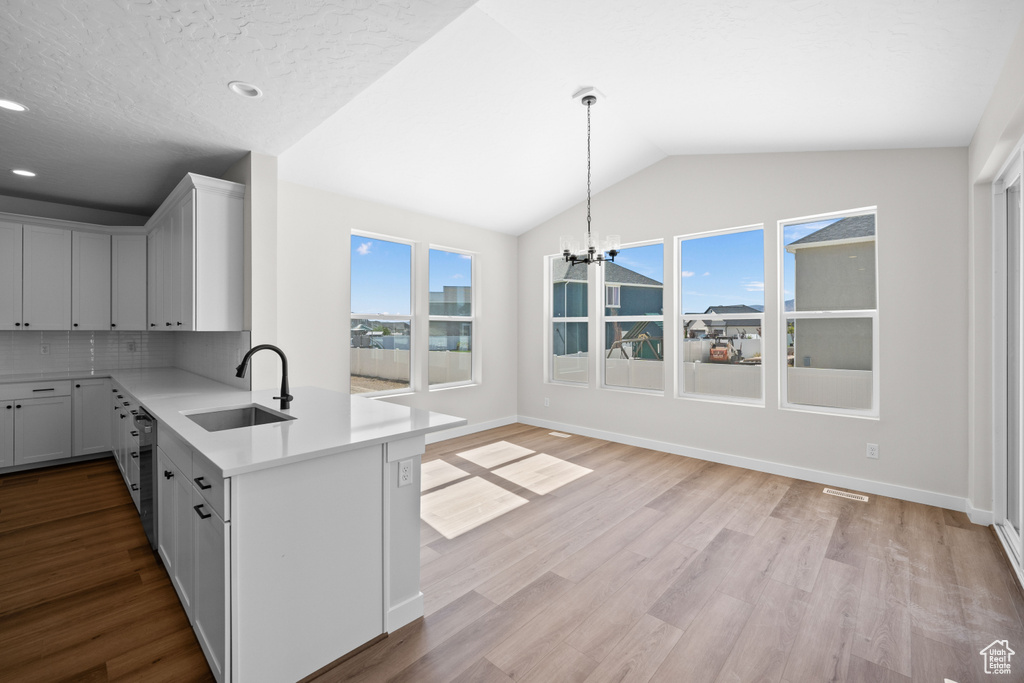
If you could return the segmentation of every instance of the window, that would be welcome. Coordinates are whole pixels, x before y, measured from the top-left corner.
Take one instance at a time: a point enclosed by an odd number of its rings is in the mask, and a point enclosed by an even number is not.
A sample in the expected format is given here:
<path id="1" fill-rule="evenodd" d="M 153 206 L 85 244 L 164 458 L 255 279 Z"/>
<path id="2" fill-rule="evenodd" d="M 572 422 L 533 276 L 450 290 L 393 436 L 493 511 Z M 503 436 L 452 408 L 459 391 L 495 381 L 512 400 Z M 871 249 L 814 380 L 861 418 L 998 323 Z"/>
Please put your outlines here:
<path id="1" fill-rule="evenodd" d="M 411 377 L 412 283 L 412 245 L 353 233 L 351 240 L 351 311 L 350 346 L 350 393 L 364 393 L 409 390 Z"/>
<path id="2" fill-rule="evenodd" d="M 428 382 L 430 386 L 469 382 L 473 380 L 473 306 L 472 295 L 473 261 L 472 255 L 438 249 L 429 249 L 429 325 Z"/>
<path id="3" fill-rule="evenodd" d="M 763 402 L 764 253 L 763 226 L 757 225 L 679 239 L 679 258 L 680 314 L 677 337 L 679 345 L 679 390 L 681 395 L 723 398 L 742 401 Z"/>
<path id="4" fill-rule="evenodd" d="M 598 267 L 605 286 L 615 287 L 618 291 L 618 307 L 604 306 L 604 386 L 663 391 L 664 387 L 663 338 L 663 243 L 659 243 L 622 248 L 615 261 Z"/>
<path id="5" fill-rule="evenodd" d="M 878 415 L 878 336 L 876 250 L 876 216 L 874 208 L 780 222 L 783 279 L 780 312 L 783 357 L 781 379 L 782 405 L 790 408 L 813 407 L 839 413 Z"/>
<path id="6" fill-rule="evenodd" d="M 551 292 L 550 309 L 551 313 L 550 368 L 549 379 L 553 381 L 588 384 L 589 380 L 588 339 L 588 267 L 583 264 L 570 265 L 559 256 L 549 257 L 549 267 Z"/>
<path id="7" fill-rule="evenodd" d="M 605 301 L 605 306 L 608 308 L 620 308 L 620 286 L 616 285 L 606 285 L 605 290 L 606 294 Z"/>

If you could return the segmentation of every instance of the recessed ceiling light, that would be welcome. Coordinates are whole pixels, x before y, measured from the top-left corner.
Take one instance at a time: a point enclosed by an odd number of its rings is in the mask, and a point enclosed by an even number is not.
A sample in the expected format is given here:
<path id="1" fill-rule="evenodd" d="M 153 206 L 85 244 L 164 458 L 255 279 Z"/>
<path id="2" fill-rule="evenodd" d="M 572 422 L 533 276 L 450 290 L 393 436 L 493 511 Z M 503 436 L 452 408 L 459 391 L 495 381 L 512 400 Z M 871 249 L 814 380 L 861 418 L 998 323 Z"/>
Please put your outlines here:
<path id="1" fill-rule="evenodd" d="M 0 99 L 0 108 L 8 109 L 9 110 L 19 112 L 23 112 L 29 110 L 26 106 L 14 101 L 4 99 Z"/>
<path id="2" fill-rule="evenodd" d="M 263 94 L 262 90 L 258 87 L 252 84 L 240 81 L 233 81 L 228 84 L 229 89 L 237 95 L 247 98 L 260 98 Z"/>
<path id="3" fill-rule="evenodd" d="M 34 177 L 37 175 L 34 172 L 22 169 L 13 169 L 12 172 L 17 175 L 28 177 Z"/>

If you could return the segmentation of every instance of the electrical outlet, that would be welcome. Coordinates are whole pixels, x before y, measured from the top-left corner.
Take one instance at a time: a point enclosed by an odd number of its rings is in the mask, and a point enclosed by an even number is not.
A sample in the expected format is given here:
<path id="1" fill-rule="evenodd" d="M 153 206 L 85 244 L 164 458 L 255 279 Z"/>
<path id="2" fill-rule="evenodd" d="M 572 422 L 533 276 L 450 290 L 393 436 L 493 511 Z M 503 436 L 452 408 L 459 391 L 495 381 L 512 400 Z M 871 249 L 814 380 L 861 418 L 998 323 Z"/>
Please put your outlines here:
<path id="1" fill-rule="evenodd" d="M 404 460 L 399 462 L 398 473 L 398 486 L 401 487 L 411 485 L 413 476 L 412 471 L 412 460 Z"/>
<path id="2" fill-rule="evenodd" d="M 134 341 L 128 341 L 127 344 L 127 351 L 133 354 L 136 350 L 136 342 Z"/>
<path id="3" fill-rule="evenodd" d="M 872 459 L 879 459 L 879 444 L 867 443 L 866 457 Z"/>
<path id="4" fill-rule="evenodd" d="M 549 407 L 550 405 L 550 399 L 545 397 L 544 400 L 544 407 Z"/>
<path id="5" fill-rule="evenodd" d="M 45 343 L 40 345 L 40 354 L 43 355 L 49 355 L 50 353 L 50 345 Z"/>

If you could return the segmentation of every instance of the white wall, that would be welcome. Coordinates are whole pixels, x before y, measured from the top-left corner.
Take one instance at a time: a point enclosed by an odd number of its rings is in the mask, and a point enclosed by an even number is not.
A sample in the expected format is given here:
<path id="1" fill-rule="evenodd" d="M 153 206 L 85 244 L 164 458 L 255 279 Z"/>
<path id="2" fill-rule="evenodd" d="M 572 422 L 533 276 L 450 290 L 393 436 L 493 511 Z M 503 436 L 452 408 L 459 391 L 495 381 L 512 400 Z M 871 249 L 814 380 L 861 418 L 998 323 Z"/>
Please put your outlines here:
<path id="1" fill-rule="evenodd" d="M 474 352 L 482 357 L 482 381 L 476 385 L 429 392 L 423 390 L 385 400 L 463 417 L 477 425 L 516 416 L 517 351 L 517 245 L 515 237 L 286 182 L 279 183 L 277 281 L 279 295 L 278 338 L 281 347 L 288 353 L 293 387 L 309 384 L 347 392 L 349 387 L 350 284 L 349 280 L 350 236 L 353 230 L 377 233 L 436 246 L 472 251 L 477 254 L 477 279 L 474 283 L 473 304 L 478 312 L 474 335 Z M 426 272 L 415 274 L 419 289 L 426 291 Z M 418 304 L 425 312 L 427 304 L 425 295 Z M 425 368 L 420 369 L 425 385 Z M 254 329 L 253 343 L 259 342 Z"/>
<path id="2" fill-rule="evenodd" d="M 763 222 L 769 257 L 766 264 L 766 407 L 734 405 L 670 397 L 600 389 L 544 383 L 544 255 L 556 252 L 560 235 L 580 233 L 584 225 L 584 208 L 579 205 L 521 236 L 519 244 L 519 412 L 522 416 L 750 458 L 891 484 L 964 499 L 968 495 L 967 424 L 967 332 L 954 322 L 967 305 L 967 199 L 963 184 L 967 174 L 967 149 L 946 149 L 670 157 L 595 196 L 593 203 L 594 227 L 602 233 L 621 233 L 623 242 L 665 239 L 665 273 L 673 273 L 673 236 Z M 777 220 L 869 206 L 878 206 L 878 244 L 881 396 L 879 420 L 785 411 L 778 409 L 779 373 L 778 306 Z M 943 332 L 941 356 L 905 344 L 920 323 Z M 678 310 L 674 279 L 666 289 L 666 348 L 675 348 L 672 312 Z M 880 444 L 880 460 L 865 458 L 866 442 Z M 674 353 L 665 361 L 666 387 L 676 372 Z"/>
<path id="3" fill-rule="evenodd" d="M 992 96 L 986 107 L 969 147 L 968 185 L 969 207 L 969 276 L 970 292 L 968 314 L 969 352 L 969 406 L 970 495 L 976 507 L 989 509 L 993 502 L 993 419 L 995 408 L 993 401 L 993 284 L 992 180 L 1014 147 L 1024 136 L 1024 23 L 1022 23 L 1011 47 L 1009 55 Z"/>

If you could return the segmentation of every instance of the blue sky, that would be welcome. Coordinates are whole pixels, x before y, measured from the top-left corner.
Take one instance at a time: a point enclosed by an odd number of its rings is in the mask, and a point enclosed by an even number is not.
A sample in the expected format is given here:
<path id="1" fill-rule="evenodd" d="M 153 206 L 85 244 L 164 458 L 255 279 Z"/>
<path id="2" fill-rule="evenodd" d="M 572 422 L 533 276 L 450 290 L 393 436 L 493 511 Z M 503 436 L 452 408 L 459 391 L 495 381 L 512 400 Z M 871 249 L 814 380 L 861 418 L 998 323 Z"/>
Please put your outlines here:
<path id="1" fill-rule="evenodd" d="M 763 229 L 683 240 L 680 249 L 681 312 L 686 313 L 703 313 L 708 307 L 744 304 L 761 308 L 764 303 L 764 280 Z"/>
<path id="2" fill-rule="evenodd" d="M 663 283 L 664 279 L 663 260 L 663 244 L 653 244 L 639 247 L 629 247 L 621 249 L 614 262 L 617 264 Z"/>
<path id="3" fill-rule="evenodd" d="M 351 312 L 359 314 L 394 315 L 409 315 L 411 311 L 410 296 L 411 246 L 374 238 L 351 235 Z M 471 286 L 471 256 L 431 249 L 429 261 L 429 291 L 443 291 L 443 286 Z"/>
<path id="4" fill-rule="evenodd" d="M 352 235 L 351 240 L 351 312 L 384 315 L 409 315 L 411 311 L 411 246 L 378 239 Z"/>

